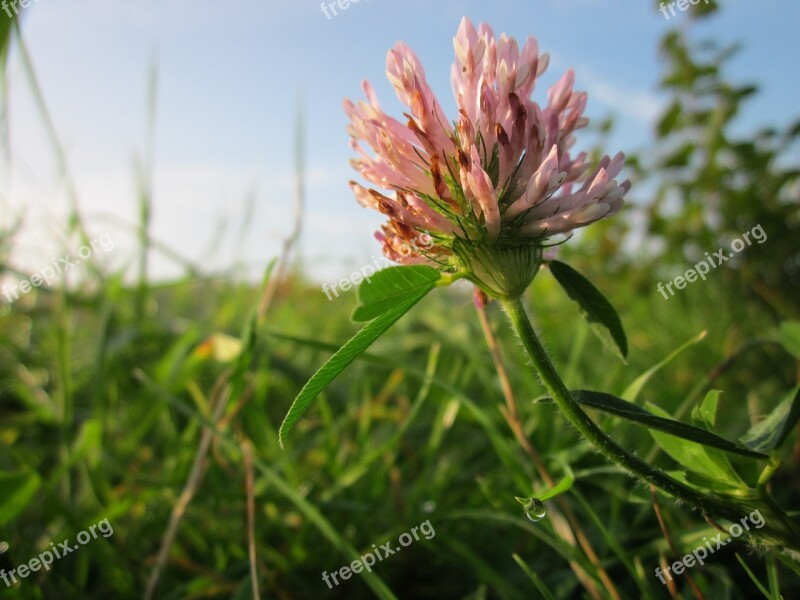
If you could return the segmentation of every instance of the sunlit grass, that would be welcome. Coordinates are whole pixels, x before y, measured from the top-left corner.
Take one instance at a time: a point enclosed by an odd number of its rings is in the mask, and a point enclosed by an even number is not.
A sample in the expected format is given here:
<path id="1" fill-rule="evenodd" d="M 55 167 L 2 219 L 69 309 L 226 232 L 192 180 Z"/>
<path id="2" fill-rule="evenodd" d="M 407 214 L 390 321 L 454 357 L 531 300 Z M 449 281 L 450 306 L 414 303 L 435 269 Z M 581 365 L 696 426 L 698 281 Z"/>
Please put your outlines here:
<path id="1" fill-rule="evenodd" d="M 449 598 L 614 597 L 580 543 L 556 531 L 563 506 L 548 500 L 548 516 L 533 524 L 514 497 L 531 497 L 547 487 L 501 415 L 504 395 L 467 286 L 432 293 L 344 372 L 298 423 L 285 449 L 278 446 L 278 427 L 294 397 L 318 366 L 359 328 L 349 318 L 356 301 L 352 292 L 330 303 L 317 285 L 287 263 L 283 276 L 272 272 L 269 302 L 260 283 L 193 272 L 170 282 L 148 278 L 147 257 L 164 248 L 149 236 L 147 169 L 140 171 L 141 222 L 128 235 L 138 243 L 136 255 L 115 261 L 137 265 L 133 275 L 94 264 L 74 287 L 39 288 L 0 310 L 0 473 L 5 477 L 0 502 L 0 539 L 9 545 L 0 555 L 0 568 L 9 570 L 107 517 L 115 534 L 91 543 L 9 589 L 0 584 L 0 596 L 28 598 L 140 598 L 151 575 L 176 503 L 192 480 L 197 485 L 178 522 L 157 587 L 158 598 L 250 598 L 254 571 L 265 598 Z M 773 343 L 753 347 L 730 369 L 717 369 L 749 341 L 775 328 L 775 318 L 756 304 L 732 297 L 722 276 L 666 301 L 655 291 L 656 276 L 632 260 L 611 275 L 576 249 L 571 258 L 583 262 L 620 311 L 632 350 L 627 366 L 604 349 L 546 272 L 538 276 L 527 296 L 528 306 L 569 386 L 622 391 L 640 374 L 704 330 L 707 336 L 653 376 L 641 396 L 674 414 L 699 383 L 724 391 L 720 431 L 734 439 L 796 381 L 797 362 Z M 524 433 L 557 480 L 568 463 L 577 481 L 563 497 L 621 598 L 665 597 L 666 590 L 652 573 L 662 560 L 676 560 L 655 516 L 650 492 L 590 451 L 548 402 L 536 402 L 545 392 L 526 364 L 497 305 L 487 310 L 517 396 Z M 738 543 L 690 573 L 709 598 L 752 598 L 756 588 L 734 551 L 775 599 L 778 586 L 787 599 L 798 590 L 795 566 L 751 554 Z M 428 519 L 437 533 L 382 561 L 370 576 L 358 575 L 329 591 L 321 577 Z M 661 497 L 660 504 L 672 542 L 684 553 L 718 532 L 701 518 Z M 599 416 L 597 420 L 625 446 L 675 469 L 644 429 Z M 797 482 L 788 470 L 777 474 L 773 492 L 789 507 L 797 496 Z M 252 531 L 248 527 L 245 447 L 252 451 L 254 511 Z M 67 234 L 82 240 L 91 226 L 80 213 L 77 197 Z M 3 234 L 0 271 L 8 270 L 15 237 Z M 209 453 L 199 453 L 206 427 Z M 248 533 L 254 541 L 254 564 L 248 553 Z"/>

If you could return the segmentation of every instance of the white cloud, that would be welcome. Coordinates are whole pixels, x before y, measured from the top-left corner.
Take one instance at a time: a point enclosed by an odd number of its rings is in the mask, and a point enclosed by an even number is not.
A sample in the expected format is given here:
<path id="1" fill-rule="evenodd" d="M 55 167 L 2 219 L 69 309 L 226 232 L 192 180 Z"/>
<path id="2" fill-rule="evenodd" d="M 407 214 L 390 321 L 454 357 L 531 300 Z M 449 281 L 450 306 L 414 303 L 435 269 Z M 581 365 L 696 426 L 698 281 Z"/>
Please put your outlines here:
<path id="1" fill-rule="evenodd" d="M 663 103 L 656 94 L 645 89 L 625 87 L 602 78 L 593 73 L 590 69 L 583 67 L 579 70 L 581 82 L 586 88 L 591 98 L 599 100 L 614 109 L 624 113 L 644 124 L 651 124 L 660 112 Z"/>

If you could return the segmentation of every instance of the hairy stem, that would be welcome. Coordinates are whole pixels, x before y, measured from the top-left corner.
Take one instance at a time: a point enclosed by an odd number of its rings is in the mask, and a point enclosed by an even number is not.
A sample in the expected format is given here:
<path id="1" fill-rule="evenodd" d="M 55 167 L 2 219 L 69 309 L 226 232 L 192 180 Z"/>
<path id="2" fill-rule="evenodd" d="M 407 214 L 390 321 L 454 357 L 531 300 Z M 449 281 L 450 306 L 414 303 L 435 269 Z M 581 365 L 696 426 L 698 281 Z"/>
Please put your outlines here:
<path id="1" fill-rule="evenodd" d="M 496 369 L 506 403 L 506 409 L 501 412 L 521 447 L 532 461 L 540 476 L 547 486 L 551 488 L 556 484 L 541 457 L 525 435 L 516 400 L 496 337 L 489 321 L 486 309 L 486 295 L 475 287 L 475 305 L 481 327 Z M 578 542 L 591 563 L 597 570 L 597 574 L 612 599 L 620 600 L 619 594 L 582 529 L 577 518 L 562 494 L 554 499 L 565 516 L 561 517 L 557 512 L 551 513 L 551 518 L 557 521 L 565 518 L 566 522 L 554 523 L 554 529 L 559 536 L 572 546 Z M 592 598 L 601 598 L 600 594 L 595 583 L 576 560 L 570 560 L 569 564 Z"/>
<path id="2" fill-rule="evenodd" d="M 543 384 L 562 413 L 574 428 L 604 457 L 637 477 L 702 512 L 724 518 L 735 523 L 745 514 L 747 504 L 728 500 L 718 496 L 702 493 L 689 487 L 633 455 L 609 438 L 589 417 L 575 400 L 561 379 L 531 324 L 519 297 L 500 301 L 524 347 Z M 800 537 L 796 526 L 780 511 L 770 515 L 780 519 L 782 527 L 775 523 L 770 529 L 769 541 L 800 550 Z M 760 532 L 763 539 L 765 532 Z"/>

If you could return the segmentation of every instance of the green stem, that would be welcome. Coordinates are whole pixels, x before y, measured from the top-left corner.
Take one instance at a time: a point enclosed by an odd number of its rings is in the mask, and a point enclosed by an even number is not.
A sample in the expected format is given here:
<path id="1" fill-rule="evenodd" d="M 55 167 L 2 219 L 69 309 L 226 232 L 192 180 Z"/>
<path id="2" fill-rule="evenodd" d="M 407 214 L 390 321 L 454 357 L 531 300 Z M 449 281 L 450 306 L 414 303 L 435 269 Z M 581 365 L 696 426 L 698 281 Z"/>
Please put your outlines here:
<path id="1" fill-rule="evenodd" d="M 780 465 L 780 460 L 774 452 L 768 464 L 759 477 L 757 484 L 757 489 L 762 496 L 767 494 L 767 486 Z"/>
<path id="2" fill-rule="evenodd" d="M 607 459 L 647 482 L 704 513 L 724 518 L 736 524 L 743 515 L 743 506 L 725 500 L 717 496 L 707 495 L 689 487 L 628 452 L 608 437 L 589 417 L 575 400 L 560 377 L 540 341 L 528 318 L 520 298 L 507 298 L 500 301 L 529 356 L 544 385 L 565 417 L 592 445 L 595 449 Z M 790 528 L 781 534 L 779 542 L 794 548 L 798 547 L 797 529 L 792 522 L 783 522 L 784 527 Z"/>

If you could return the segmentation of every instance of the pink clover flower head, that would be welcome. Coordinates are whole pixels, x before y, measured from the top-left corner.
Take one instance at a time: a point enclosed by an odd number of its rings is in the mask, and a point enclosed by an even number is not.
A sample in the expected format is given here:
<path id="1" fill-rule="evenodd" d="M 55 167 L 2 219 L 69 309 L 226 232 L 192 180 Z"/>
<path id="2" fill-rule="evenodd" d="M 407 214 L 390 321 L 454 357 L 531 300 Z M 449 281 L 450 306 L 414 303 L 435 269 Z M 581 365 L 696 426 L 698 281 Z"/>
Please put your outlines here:
<path id="1" fill-rule="evenodd" d="M 575 75 L 570 68 L 548 92 L 544 107 L 532 99 L 537 80 L 548 67 L 549 55 L 540 53 L 537 41 L 530 36 L 521 48 L 516 40 L 503 34 L 497 37 L 486 23 L 476 28 L 464 17 L 454 40 L 455 57 L 451 78 L 459 116 L 448 121 L 426 78 L 422 63 L 408 46 L 399 42 L 388 52 L 386 73 L 400 100 L 409 107 L 402 122 L 384 113 L 369 82 L 362 83 L 366 101 L 344 103 L 352 147 L 359 156 L 350 162 L 369 186 L 349 182 L 358 203 L 387 215 L 388 222 L 377 235 L 387 257 L 402 264 L 431 264 L 447 272 L 461 272 L 492 296 L 518 295 L 527 286 L 541 263 L 542 249 L 575 230 L 619 212 L 631 182 L 617 180 L 624 165 L 624 155 L 604 156 L 593 169 L 585 152 L 573 155 L 574 133 L 589 122 L 583 115 L 588 94 L 573 90 Z M 421 247 L 416 242 L 422 234 L 432 242 Z M 400 253 L 411 245 L 415 251 Z"/>

